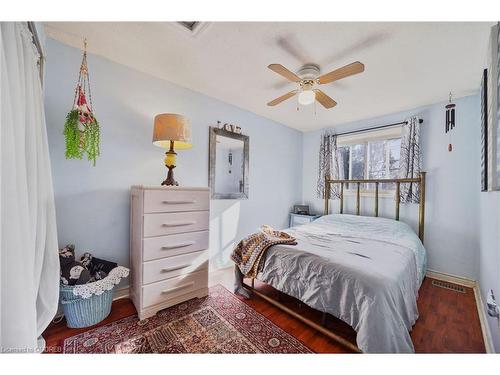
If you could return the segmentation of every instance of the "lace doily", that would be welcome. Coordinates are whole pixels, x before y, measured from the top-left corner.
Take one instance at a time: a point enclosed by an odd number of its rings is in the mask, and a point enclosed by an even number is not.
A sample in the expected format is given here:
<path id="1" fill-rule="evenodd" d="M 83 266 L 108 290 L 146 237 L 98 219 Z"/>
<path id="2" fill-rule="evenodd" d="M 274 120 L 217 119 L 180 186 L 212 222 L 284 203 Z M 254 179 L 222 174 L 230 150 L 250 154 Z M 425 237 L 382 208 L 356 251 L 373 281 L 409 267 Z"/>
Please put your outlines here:
<path id="1" fill-rule="evenodd" d="M 110 290 L 121 281 L 121 279 L 128 276 L 130 271 L 127 267 L 119 266 L 110 271 L 107 277 L 101 280 L 94 282 L 86 284 L 78 285 L 73 288 L 73 294 L 81 297 L 85 299 L 89 298 L 93 295 L 100 295 L 106 291 Z"/>

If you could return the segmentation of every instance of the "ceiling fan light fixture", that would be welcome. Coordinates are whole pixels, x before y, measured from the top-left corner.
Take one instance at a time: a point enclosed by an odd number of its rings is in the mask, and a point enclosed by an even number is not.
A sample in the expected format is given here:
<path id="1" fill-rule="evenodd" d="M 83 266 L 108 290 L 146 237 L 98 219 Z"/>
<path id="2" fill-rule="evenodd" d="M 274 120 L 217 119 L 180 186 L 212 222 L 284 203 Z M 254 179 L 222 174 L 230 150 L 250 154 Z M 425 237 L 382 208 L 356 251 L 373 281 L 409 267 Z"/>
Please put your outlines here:
<path id="1" fill-rule="evenodd" d="M 316 96 L 315 92 L 311 90 L 304 90 L 300 92 L 298 96 L 298 101 L 300 104 L 305 106 L 314 103 Z"/>

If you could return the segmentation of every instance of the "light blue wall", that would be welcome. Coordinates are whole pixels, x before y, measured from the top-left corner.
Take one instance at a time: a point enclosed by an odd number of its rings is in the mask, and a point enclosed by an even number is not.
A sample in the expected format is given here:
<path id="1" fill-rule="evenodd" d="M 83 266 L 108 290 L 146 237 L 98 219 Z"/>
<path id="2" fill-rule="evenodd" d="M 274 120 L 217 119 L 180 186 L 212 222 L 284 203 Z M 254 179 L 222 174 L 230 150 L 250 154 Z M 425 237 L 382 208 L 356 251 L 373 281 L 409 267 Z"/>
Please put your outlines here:
<path id="1" fill-rule="evenodd" d="M 493 289 L 497 302 L 500 303 L 500 192 L 497 191 L 480 193 L 480 235 L 479 282 L 482 298 L 485 304 L 489 289 Z M 500 329 L 497 318 L 487 317 L 492 338 L 496 351 L 500 353 Z"/>
<path id="2" fill-rule="evenodd" d="M 457 126 L 452 132 L 453 153 L 448 152 L 448 137 L 444 132 L 444 103 L 427 106 L 408 111 L 337 126 L 334 128 L 339 132 L 349 129 L 360 129 L 388 123 L 399 122 L 410 116 L 416 115 L 423 119 L 421 138 L 423 161 L 423 169 L 427 171 L 425 245 L 428 252 L 430 269 L 474 279 L 478 278 L 479 231 L 478 214 L 480 183 L 479 173 L 480 126 L 479 97 L 476 95 L 457 100 Z M 303 189 L 304 203 L 309 204 L 318 212 L 323 211 L 323 201 L 316 198 L 316 186 L 318 166 L 318 149 L 322 130 L 304 134 L 303 142 Z M 409 222 L 417 228 L 417 209 L 416 205 L 402 207 L 402 220 Z M 394 203 L 390 197 L 381 200 L 381 211 L 383 216 L 393 217 Z M 373 214 L 373 198 L 362 199 L 362 210 L 367 214 Z M 348 198 L 347 208 L 354 213 L 354 198 Z M 331 201 L 331 212 L 338 212 L 338 201 Z"/>
<path id="3" fill-rule="evenodd" d="M 286 227 L 291 206 L 301 200 L 318 212 L 322 212 L 323 204 L 315 195 L 318 164 L 318 150 L 321 130 L 302 134 L 282 125 L 211 98 L 92 55 L 89 60 L 96 114 L 102 125 L 102 155 L 94 169 L 87 161 L 65 160 L 62 131 L 65 117 L 70 109 L 81 56 L 80 51 L 48 39 L 45 89 L 47 122 L 53 173 L 60 245 L 74 241 L 81 252 L 90 250 L 96 255 L 127 265 L 129 250 L 129 216 L 128 189 L 131 184 L 157 185 L 164 178 L 163 151 L 151 145 L 152 118 L 161 111 L 185 114 L 192 121 L 194 149 L 180 152 L 176 177 L 184 186 L 206 186 L 208 175 L 208 126 L 220 120 L 239 124 L 250 137 L 250 199 L 242 201 L 226 200 L 211 201 L 211 229 L 210 248 L 212 269 L 228 265 L 228 255 L 236 241 L 265 223 L 281 228 Z M 425 245 L 429 254 L 429 268 L 439 271 L 479 280 L 484 302 L 488 290 L 493 287 L 500 301 L 500 192 L 480 193 L 480 162 L 479 99 L 477 95 L 457 100 L 457 126 L 452 133 L 453 153 L 447 151 L 448 139 L 443 130 L 443 103 L 385 116 L 336 126 L 337 132 L 399 121 L 414 114 L 424 119 L 422 134 L 423 166 L 428 173 Z M 416 206 L 402 207 L 402 219 L 416 227 Z M 496 348 L 500 350 L 500 331 L 495 320 L 489 318 L 490 328 Z M 380 204 L 382 215 L 390 217 L 393 213 L 392 199 L 383 199 Z M 363 199 L 362 208 L 367 215 L 373 211 L 373 201 Z M 337 202 L 332 202 L 331 211 L 338 210 Z M 352 199 L 346 206 L 352 211 L 354 207 Z"/>
<path id="4" fill-rule="evenodd" d="M 129 265 L 129 187 L 134 184 L 157 185 L 166 177 L 163 162 L 163 150 L 151 145 L 153 115 L 164 112 L 180 113 L 188 117 L 192 125 L 194 148 L 179 152 L 175 176 L 183 186 L 208 186 L 208 127 L 218 120 L 238 124 L 250 138 L 250 177 L 249 200 L 211 200 L 210 247 L 212 269 L 229 265 L 228 255 L 234 243 L 266 223 L 278 228 L 286 227 L 291 206 L 301 201 L 302 147 L 302 133 L 249 112 L 93 55 L 88 57 L 95 113 L 101 125 L 101 156 L 93 168 L 87 160 L 66 160 L 64 156 L 64 138 L 62 134 L 66 114 L 71 108 L 81 57 L 80 51 L 48 38 L 46 71 L 45 104 L 57 214 L 59 244 L 75 243 L 79 252 L 90 250 L 94 255 Z"/>
<path id="5" fill-rule="evenodd" d="M 486 303 L 489 290 L 493 290 L 497 303 L 500 303 L 500 191 L 480 192 L 480 214 L 479 219 L 481 224 L 480 228 L 479 283 L 483 302 Z M 493 73 L 492 64 L 492 49 L 495 44 L 492 37 L 489 42 L 488 53 L 486 60 L 488 63 L 488 86 L 489 90 L 488 103 L 488 117 L 489 125 L 493 127 L 493 132 L 496 132 L 496 125 L 495 121 L 498 121 L 495 116 L 496 104 L 494 99 L 495 93 L 496 78 Z M 492 339 L 496 352 L 500 352 L 500 322 L 498 318 L 494 318 L 487 316 Z M 496 33 L 495 25 L 491 30 L 491 37 Z"/>

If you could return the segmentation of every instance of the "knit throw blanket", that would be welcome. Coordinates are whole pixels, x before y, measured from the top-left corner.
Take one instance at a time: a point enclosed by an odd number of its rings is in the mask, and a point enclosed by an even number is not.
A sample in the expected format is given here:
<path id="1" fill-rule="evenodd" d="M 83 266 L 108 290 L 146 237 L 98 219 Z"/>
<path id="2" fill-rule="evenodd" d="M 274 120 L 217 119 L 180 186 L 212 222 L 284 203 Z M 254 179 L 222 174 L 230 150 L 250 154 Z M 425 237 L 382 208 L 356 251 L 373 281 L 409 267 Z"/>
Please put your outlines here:
<path id="1" fill-rule="evenodd" d="M 274 229 L 266 225 L 263 225 L 260 232 L 252 234 L 240 241 L 231 254 L 231 259 L 238 267 L 244 276 L 253 278 L 256 276 L 261 259 L 267 249 L 274 245 L 278 244 L 297 245 L 295 238 L 284 232 L 274 230 Z"/>

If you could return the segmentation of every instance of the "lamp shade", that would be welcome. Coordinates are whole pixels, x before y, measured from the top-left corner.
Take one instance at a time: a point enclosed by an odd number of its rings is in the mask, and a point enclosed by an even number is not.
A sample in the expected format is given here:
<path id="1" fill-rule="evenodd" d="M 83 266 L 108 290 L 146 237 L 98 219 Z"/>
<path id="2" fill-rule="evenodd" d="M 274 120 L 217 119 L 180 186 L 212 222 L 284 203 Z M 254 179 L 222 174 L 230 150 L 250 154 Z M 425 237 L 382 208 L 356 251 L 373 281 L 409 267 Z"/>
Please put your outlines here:
<path id="1" fill-rule="evenodd" d="M 174 141 L 174 149 L 188 149 L 192 147 L 191 140 L 191 129 L 188 120 L 183 116 L 177 114 L 163 113 L 155 116 L 154 122 L 153 139 L 153 144 L 159 147 L 166 148 L 170 148 L 170 141 Z"/>

